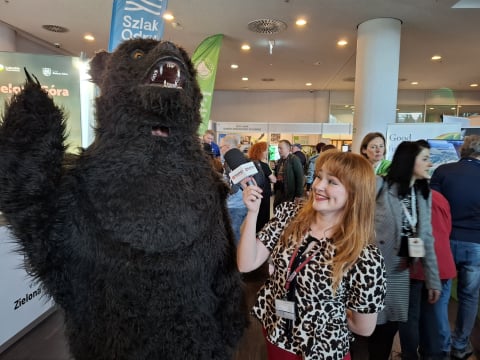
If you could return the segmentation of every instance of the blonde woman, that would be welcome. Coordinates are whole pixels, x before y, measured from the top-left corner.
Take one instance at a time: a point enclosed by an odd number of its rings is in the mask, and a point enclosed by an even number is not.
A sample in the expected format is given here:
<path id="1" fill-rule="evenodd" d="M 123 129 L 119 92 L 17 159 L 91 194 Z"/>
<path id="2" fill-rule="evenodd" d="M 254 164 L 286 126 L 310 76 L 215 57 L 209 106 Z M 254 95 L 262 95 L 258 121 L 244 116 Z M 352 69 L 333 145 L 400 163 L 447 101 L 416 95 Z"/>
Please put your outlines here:
<path id="1" fill-rule="evenodd" d="M 241 272 L 248 272 L 258 268 L 270 255 L 275 269 L 260 291 L 252 313 L 262 324 L 266 338 L 269 359 L 349 359 L 349 336 L 350 330 L 367 336 L 374 330 L 378 311 L 383 310 L 383 301 L 385 293 L 385 270 L 382 256 L 373 243 L 374 237 L 375 177 L 367 160 L 358 154 L 329 151 L 321 155 L 316 162 L 315 177 L 309 198 L 302 206 L 289 201 L 277 207 L 274 218 L 256 235 L 255 226 L 263 191 L 257 186 L 246 186 L 243 197 L 248 210 L 237 252 L 238 266 Z"/>

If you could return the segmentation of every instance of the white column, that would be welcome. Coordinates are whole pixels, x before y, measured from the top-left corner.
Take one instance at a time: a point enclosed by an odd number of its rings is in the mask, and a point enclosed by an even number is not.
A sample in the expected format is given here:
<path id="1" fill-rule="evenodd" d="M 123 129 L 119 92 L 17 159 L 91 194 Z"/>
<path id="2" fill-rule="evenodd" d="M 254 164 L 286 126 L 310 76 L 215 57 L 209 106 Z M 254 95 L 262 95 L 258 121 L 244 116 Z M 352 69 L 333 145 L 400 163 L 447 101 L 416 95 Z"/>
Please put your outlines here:
<path id="1" fill-rule="evenodd" d="M 0 51 L 13 52 L 17 51 L 16 50 L 16 35 L 14 30 L 10 27 L 4 23 L 0 21 Z"/>
<path id="2" fill-rule="evenodd" d="M 380 18 L 366 21 L 358 25 L 356 64 L 354 102 L 355 108 L 353 126 L 353 151 L 358 152 L 362 138 L 369 132 L 386 132 L 386 124 L 396 122 L 396 113 L 400 48 L 401 21 L 393 18 Z"/>

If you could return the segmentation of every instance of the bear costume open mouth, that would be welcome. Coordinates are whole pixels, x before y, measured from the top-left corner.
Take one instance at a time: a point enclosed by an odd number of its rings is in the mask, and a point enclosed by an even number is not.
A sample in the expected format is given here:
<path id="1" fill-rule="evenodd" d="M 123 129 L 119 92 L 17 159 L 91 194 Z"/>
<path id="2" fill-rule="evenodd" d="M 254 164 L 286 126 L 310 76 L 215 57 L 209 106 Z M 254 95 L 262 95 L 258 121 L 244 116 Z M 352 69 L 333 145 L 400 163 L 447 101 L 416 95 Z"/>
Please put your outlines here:
<path id="1" fill-rule="evenodd" d="M 170 130 L 168 127 L 160 126 L 152 126 L 152 132 L 151 130 L 152 136 L 167 137 L 170 135 Z"/>
<path id="2" fill-rule="evenodd" d="M 165 88 L 179 89 L 183 89 L 185 82 L 185 76 L 182 71 L 182 67 L 179 61 L 173 58 L 163 58 L 158 61 L 149 71 L 144 83 L 147 85 L 152 85 L 159 86 Z"/>

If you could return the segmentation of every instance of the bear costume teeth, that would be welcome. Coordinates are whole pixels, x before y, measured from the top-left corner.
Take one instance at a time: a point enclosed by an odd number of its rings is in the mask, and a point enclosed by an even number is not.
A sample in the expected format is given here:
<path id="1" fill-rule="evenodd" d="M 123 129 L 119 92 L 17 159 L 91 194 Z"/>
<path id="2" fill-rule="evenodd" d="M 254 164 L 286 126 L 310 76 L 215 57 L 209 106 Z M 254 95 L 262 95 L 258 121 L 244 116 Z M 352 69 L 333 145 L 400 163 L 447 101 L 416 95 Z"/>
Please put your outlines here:
<path id="1" fill-rule="evenodd" d="M 185 77 L 182 72 L 181 69 L 182 66 L 176 61 L 172 59 L 169 60 L 161 59 L 155 66 L 151 68 L 147 77 L 146 83 L 150 85 L 155 85 L 160 86 L 165 88 L 182 89 L 184 85 L 185 81 Z"/>

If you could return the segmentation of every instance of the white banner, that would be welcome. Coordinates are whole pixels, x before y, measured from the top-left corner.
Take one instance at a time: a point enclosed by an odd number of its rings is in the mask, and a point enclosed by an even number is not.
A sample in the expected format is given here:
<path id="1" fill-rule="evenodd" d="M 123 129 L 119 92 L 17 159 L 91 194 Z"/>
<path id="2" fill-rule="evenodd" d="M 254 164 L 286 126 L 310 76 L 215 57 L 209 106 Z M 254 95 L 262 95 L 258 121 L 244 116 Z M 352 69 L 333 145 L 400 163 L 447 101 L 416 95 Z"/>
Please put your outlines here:
<path id="1" fill-rule="evenodd" d="M 0 332 L 0 347 L 52 307 L 55 303 L 44 294 L 38 283 L 34 282 L 24 269 L 24 257 L 16 252 L 16 246 L 11 236 L 10 232 L 6 226 L 0 226 L 0 317 L 1 321 Z"/>
<path id="2" fill-rule="evenodd" d="M 391 160 L 398 145 L 403 141 L 414 141 L 422 139 L 428 140 L 429 139 L 460 139 L 461 126 L 457 123 L 445 124 L 447 123 L 396 123 L 396 124 L 387 124 L 386 145 L 387 149 L 385 158 Z"/>

